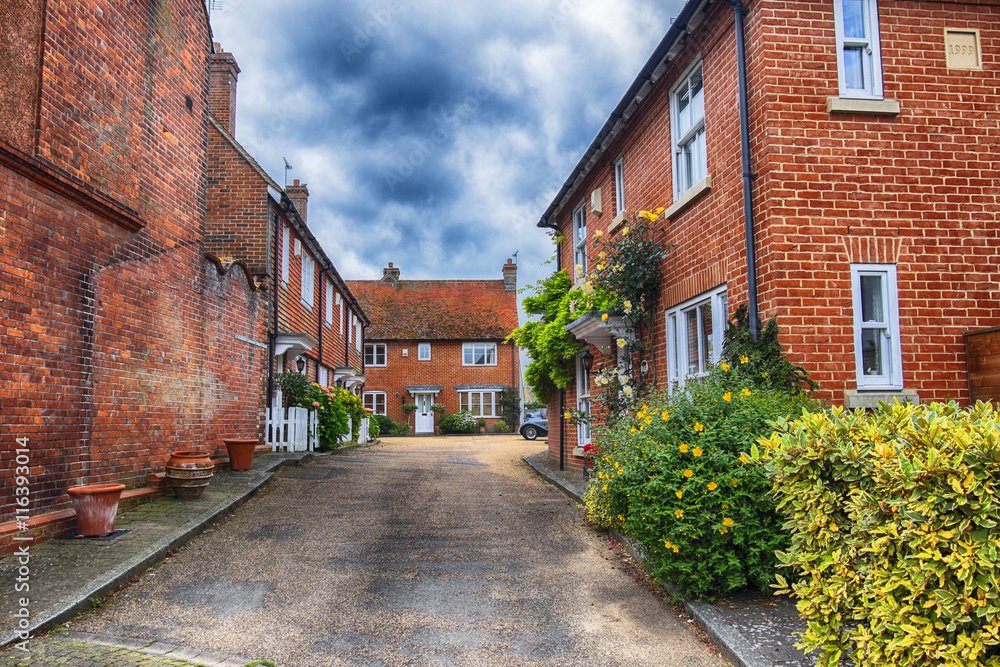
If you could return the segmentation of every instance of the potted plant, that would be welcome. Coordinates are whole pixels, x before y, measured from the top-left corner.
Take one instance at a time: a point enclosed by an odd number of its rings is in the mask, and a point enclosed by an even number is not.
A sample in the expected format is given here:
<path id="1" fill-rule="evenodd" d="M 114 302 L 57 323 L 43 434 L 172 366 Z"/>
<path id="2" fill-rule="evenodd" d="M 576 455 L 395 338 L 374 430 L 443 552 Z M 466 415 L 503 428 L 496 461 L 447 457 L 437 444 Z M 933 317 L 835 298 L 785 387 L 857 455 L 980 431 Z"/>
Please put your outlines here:
<path id="1" fill-rule="evenodd" d="M 255 449 L 259 441 L 257 438 L 244 438 L 226 437 L 222 439 L 226 446 L 229 458 L 230 465 L 230 469 L 234 471 L 247 471 L 251 469 Z"/>
<path id="2" fill-rule="evenodd" d="M 196 499 L 200 497 L 212 476 L 214 471 L 214 465 L 211 460 L 209 452 L 200 450 L 181 450 L 172 452 L 165 466 L 165 477 L 167 482 L 173 489 L 178 499 Z"/>
<path id="3" fill-rule="evenodd" d="M 71 487 L 66 490 L 74 505 L 80 534 L 89 537 L 97 537 L 107 535 L 115 531 L 115 523 L 120 496 L 126 485 L 118 483 L 108 483 Z"/>
<path id="4" fill-rule="evenodd" d="M 486 422 L 485 418 L 481 417 L 476 421 L 479 433 L 484 433 L 486 426 Z"/>
<path id="5" fill-rule="evenodd" d="M 417 409 L 416 404 L 410 403 L 403 403 L 401 407 L 403 412 L 407 415 L 407 425 L 409 430 L 410 422 L 410 417 Z"/>

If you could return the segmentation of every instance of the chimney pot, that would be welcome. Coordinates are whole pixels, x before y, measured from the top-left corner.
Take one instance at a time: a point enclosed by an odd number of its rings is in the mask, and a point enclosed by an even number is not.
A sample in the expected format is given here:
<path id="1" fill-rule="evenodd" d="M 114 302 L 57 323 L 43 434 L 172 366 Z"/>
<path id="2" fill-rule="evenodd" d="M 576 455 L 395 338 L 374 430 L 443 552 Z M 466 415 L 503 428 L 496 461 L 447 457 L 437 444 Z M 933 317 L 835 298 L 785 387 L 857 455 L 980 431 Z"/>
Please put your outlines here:
<path id="1" fill-rule="evenodd" d="M 384 284 L 394 284 L 399 282 L 400 278 L 400 269 L 393 266 L 393 262 L 389 262 L 388 267 L 383 269 L 383 277 L 380 282 Z"/>
<path id="2" fill-rule="evenodd" d="M 304 222 L 307 222 L 307 214 L 309 193 L 307 184 L 301 184 L 299 179 L 294 179 L 293 184 L 286 187 L 285 191 L 288 197 L 293 203 L 297 211 Z"/>
<path id="3" fill-rule="evenodd" d="M 502 269 L 504 288 L 507 291 L 512 291 L 516 290 L 517 280 L 517 265 L 513 263 L 512 259 L 508 259 Z"/>

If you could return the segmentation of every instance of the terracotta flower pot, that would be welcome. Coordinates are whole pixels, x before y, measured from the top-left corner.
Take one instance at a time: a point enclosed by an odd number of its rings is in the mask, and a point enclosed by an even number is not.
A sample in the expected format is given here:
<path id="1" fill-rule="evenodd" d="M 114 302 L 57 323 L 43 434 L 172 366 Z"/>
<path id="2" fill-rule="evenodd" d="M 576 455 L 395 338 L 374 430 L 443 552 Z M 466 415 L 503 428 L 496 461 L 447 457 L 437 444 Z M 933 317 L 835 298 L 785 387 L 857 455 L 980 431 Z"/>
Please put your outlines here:
<path id="1" fill-rule="evenodd" d="M 258 439 L 254 438 L 222 438 L 225 444 L 228 452 L 230 464 L 230 469 L 236 471 L 246 471 L 251 469 L 255 449 L 258 443 Z"/>
<path id="2" fill-rule="evenodd" d="M 209 452 L 193 450 L 173 451 L 166 464 L 165 477 L 179 499 L 195 499 L 200 497 L 207 486 L 214 472 L 214 465 L 211 460 Z"/>
<path id="3" fill-rule="evenodd" d="M 90 537 L 104 536 L 114 532 L 117 510 L 121 494 L 125 488 L 124 484 L 109 483 L 71 487 L 67 492 L 74 504 L 79 530 L 82 535 Z"/>

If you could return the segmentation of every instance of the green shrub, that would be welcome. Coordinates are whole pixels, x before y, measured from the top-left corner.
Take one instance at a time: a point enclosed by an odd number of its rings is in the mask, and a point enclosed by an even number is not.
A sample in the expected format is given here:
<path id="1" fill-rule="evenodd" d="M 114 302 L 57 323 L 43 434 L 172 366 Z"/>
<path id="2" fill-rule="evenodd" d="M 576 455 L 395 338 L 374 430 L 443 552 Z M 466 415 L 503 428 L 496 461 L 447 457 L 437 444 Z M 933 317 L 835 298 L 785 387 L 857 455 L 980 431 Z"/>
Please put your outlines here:
<path id="1" fill-rule="evenodd" d="M 392 436 L 405 435 L 408 433 L 408 425 L 394 422 L 391 418 L 385 415 L 374 415 L 373 419 L 378 422 L 380 435 Z"/>
<path id="2" fill-rule="evenodd" d="M 369 413 L 368 417 L 369 421 L 368 430 L 370 439 L 374 440 L 378 439 L 381 433 L 381 429 L 379 421 L 375 419 L 375 415 Z"/>
<path id="3" fill-rule="evenodd" d="M 510 429 L 506 422 L 501 421 L 496 424 L 495 428 L 497 433 L 509 433 Z"/>
<path id="4" fill-rule="evenodd" d="M 848 657 L 862 666 L 1000 666 L 1000 556 L 996 537 L 1000 518 L 1000 418 L 989 404 L 980 403 L 966 410 L 951 403 L 920 406 L 881 404 L 872 414 L 835 408 L 829 413 L 805 415 L 795 421 L 779 420 L 776 431 L 753 454 L 772 479 L 779 509 L 786 515 L 792 543 L 780 560 L 802 579 L 782 588 L 799 596 L 798 608 L 810 625 L 802 638 L 802 647 L 820 653 L 819 666 L 835 666 Z"/>
<path id="5" fill-rule="evenodd" d="M 311 401 L 307 400 L 311 392 L 312 384 L 306 376 L 300 373 L 294 372 L 285 372 L 274 375 L 274 380 L 275 386 L 282 391 L 283 402 L 286 407 L 310 407 Z"/>
<path id="6" fill-rule="evenodd" d="M 775 580 L 776 551 L 789 545 L 773 502 L 768 496 L 770 484 L 762 468 L 740 463 L 756 438 L 771 431 L 768 421 L 815 407 L 806 395 L 769 390 L 751 389 L 752 379 L 738 366 L 722 364 L 700 382 L 693 379 L 670 395 L 662 391 L 609 427 L 599 429 L 595 440 L 600 447 L 593 455 L 595 471 L 586 500 L 589 516 L 638 540 L 645 548 L 648 566 L 656 578 L 674 583 L 681 598 L 712 597 L 749 586 L 764 590 Z"/>
<path id="7" fill-rule="evenodd" d="M 736 310 L 724 333 L 721 360 L 735 367 L 739 366 L 752 387 L 766 388 L 793 393 L 799 393 L 805 389 L 814 390 L 818 387 L 809 377 L 807 372 L 803 367 L 795 365 L 783 354 L 778 337 L 778 327 L 776 318 L 772 318 L 762 327 L 758 319 L 758 338 L 754 341 L 750 327 L 750 319 L 747 304 L 742 304 Z"/>
<path id="8" fill-rule="evenodd" d="M 463 410 L 450 415 L 446 415 L 439 420 L 439 427 L 443 433 L 471 433 L 475 431 L 477 427 L 477 419 L 468 411 Z"/>
<path id="9" fill-rule="evenodd" d="M 515 388 L 511 386 L 507 386 L 501 391 L 499 403 L 505 430 L 500 432 L 511 432 L 517 429 L 519 424 L 521 393 Z M 498 431 L 500 430 L 498 423 Z"/>
<path id="10" fill-rule="evenodd" d="M 343 394 L 349 394 L 345 390 L 341 389 L 323 387 L 316 383 L 309 385 L 309 392 L 299 407 L 305 407 L 317 411 L 318 432 L 320 449 L 328 450 L 338 446 L 342 438 L 348 434 L 348 425 L 349 409 L 343 398 Z"/>

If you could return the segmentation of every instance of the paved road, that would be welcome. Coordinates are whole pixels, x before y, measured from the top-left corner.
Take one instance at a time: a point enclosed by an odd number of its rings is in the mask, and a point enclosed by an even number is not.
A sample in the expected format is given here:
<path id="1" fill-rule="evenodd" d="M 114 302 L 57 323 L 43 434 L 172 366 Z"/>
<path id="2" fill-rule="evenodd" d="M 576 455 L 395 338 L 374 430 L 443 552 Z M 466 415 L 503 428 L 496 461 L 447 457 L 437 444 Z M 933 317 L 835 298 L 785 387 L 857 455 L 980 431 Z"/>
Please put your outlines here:
<path id="1" fill-rule="evenodd" d="M 264 493 L 239 510 L 228 522 L 193 542 L 104 607 L 71 624 L 74 630 L 163 642 L 252 659 L 269 659 L 284 667 L 321 667 L 329 665 L 661 665 L 720 667 L 726 663 L 710 651 L 673 609 L 635 583 L 608 549 L 606 538 L 587 527 L 574 503 L 540 479 L 519 459 L 543 446 L 513 437 L 467 437 L 387 439 L 379 446 L 285 470 Z"/>

